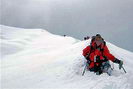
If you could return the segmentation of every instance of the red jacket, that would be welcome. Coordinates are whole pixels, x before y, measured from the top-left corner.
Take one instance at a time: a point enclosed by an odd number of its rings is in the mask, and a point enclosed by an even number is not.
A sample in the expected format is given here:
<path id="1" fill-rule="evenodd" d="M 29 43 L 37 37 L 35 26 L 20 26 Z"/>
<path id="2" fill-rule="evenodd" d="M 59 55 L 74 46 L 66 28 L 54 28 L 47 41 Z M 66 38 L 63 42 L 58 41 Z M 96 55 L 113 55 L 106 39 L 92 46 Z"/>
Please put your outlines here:
<path id="1" fill-rule="evenodd" d="M 107 60 L 109 60 L 114 61 L 115 59 L 115 58 L 109 51 L 107 46 L 103 44 L 100 45 L 100 48 L 104 50 L 102 51 L 100 50 L 95 48 L 96 45 L 93 41 L 92 45 L 93 49 L 91 49 L 91 46 L 87 46 L 84 50 L 83 48 L 83 56 L 87 56 L 85 55 L 90 54 L 89 57 L 89 58 L 91 61 L 90 66 L 89 64 L 89 68 L 93 68 L 94 66 L 94 57 L 99 56 L 101 61 L 102 60 L 104 59 L 103 55 L 106 56 Z M 91 50 L 91 54 L 90 52 Z M 97 63 L 97 65 L 98 65 L 98 64 Z"/>

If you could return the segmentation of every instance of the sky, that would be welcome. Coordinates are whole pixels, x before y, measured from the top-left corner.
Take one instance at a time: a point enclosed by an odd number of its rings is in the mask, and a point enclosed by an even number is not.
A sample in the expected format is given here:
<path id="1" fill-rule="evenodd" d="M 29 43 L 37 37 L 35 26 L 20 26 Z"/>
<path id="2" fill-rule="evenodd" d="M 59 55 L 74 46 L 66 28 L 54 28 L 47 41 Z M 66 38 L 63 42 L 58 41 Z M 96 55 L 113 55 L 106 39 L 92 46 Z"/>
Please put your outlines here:
<path id="1" fill-rule="evenodd" d="M 52 33 L 60 35 L 66 35 L 74 37 L 78 39 L 83 40 L 83 37 L 88 36 L 92 36 L 98 33 L 100 33 L 106 41 L 108 41 L 122 48 L 129 50 L 133 52 L 133 45 L 132 47 L 133 41 L 133 36 L 132 38 L 133 30 L 133 0 L 1 0 L 0 9 L 1 14 L 0 15 L 0 24 L 10 26 L 25 28 L 40 28 L 45 29 Z"/>

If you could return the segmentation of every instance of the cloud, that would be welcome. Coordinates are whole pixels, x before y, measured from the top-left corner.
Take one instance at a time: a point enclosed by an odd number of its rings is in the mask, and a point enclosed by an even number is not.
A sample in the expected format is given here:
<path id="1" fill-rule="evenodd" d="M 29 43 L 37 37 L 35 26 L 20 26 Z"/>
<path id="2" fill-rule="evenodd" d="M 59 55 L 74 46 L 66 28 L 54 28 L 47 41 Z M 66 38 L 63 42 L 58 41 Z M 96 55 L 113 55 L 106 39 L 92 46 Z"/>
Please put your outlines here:
<path id="1" fill-rule="evenodd" d="M 132 38 L 133 21 L 133 14 L 132 10 L 133 6 L 133 1 L 131 0 L 2 0 L 1 19 L 1 24 L 18 27 L 31 28 L 41 28 L 48 29 L 50 32 L 62 35 L 65 34 L 81 39 L 85 36 L 88 35 L 90 36 L 100 32 L 105 38 L 107 40 L 119 46 L 133 51 L 133 46 L 132 48 L 133 40 L 128 38 Z M 125 42 L 122 41 L 124 40 Z"/>

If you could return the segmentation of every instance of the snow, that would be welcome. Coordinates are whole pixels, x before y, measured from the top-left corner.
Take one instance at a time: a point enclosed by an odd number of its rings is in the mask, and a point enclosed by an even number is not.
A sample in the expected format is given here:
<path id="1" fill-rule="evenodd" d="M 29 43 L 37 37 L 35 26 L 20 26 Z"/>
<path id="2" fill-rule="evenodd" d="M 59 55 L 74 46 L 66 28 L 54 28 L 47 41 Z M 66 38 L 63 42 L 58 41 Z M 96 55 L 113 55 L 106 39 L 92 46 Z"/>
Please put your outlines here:
<path id="1" fill-rule="evenodd" d="M 24 88 L 28 89 L 31 88 L 39 89 L 37 88 L 48 89 L 102 89 L 132 89 L 133 87 L 133 69 L 132 71 L 133 63 L 133 53 L 118 47 L 108 42 L 107 41 L 107 46 L 108 46 L 112 54 L 113 54 L 118 58 L 124 61 L 124 68 L 125 68 L 127 72 L 126 74 L 121 70 L 118 69 L 118 65 L 116 64 L 111 63 L 114 67 L 113 75 L 111 76 L 106 75 L 108 74 L 103 74 L 99 76 L 98 76 L 91 72 L 87 71 L 86 72 L 84 76 L 82 76 L 82 72 L 84 68 L 85 64 L 85 59 L 82 55 L 82 51 L 90 42 L 90 40 L 85 41 L 81 41 L 74 38 L 68 36 L 64 37 L 63 36 L 55 35 L 50 33 L 45 30 L 39 29 L 27 29 L 10 27 L 2 25 L 0 25 L 1 29 L 1 35 L 0 33 L 1 41 L 1 56 L 2 56 L 0 60 L 1 64 L 1 89 L 15 89 Z"/>

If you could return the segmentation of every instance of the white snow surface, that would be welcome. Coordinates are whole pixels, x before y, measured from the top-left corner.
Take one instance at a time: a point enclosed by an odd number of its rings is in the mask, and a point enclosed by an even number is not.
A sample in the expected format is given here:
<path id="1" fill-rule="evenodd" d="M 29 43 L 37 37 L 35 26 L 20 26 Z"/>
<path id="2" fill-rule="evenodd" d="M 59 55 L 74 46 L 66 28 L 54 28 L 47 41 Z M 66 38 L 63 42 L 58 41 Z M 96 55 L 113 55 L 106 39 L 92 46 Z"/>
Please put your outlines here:
<path id="1" fill-rule="evenodd" d="M 94 74 L 94 73 L 87 71 L 86 72 L 84 76 L 82 76 L 82 72 L 84 68 L 86 59 L 82 56 L 82 51 L 90 42 L 90 40 L 85 41 L 81 41 L 71 37 L 67 36 L 65 37 L 57 35 L 52 34 L 42 29 L 27 29 L 10 27 L 2 25 L 0 25 L 1 31 L 0 29 L 1 35 L 0 33 L 1 49 L 1 57 L 0 61 L 1 65 L 1 73 L 0 71 L 1 77 L 0 76 L 1 82 L 1 89 L 34 89 L 32 88 L 39 89 L 133 89 L 133 57 L 133 53 L 118 47 L 108 42 L 107 43 L 108 48 L 109 46 L 110 52 L 114 55 L 119 59 L 124 61 L 124 68 L 125 68 L 127 72 L 126 74 L 121 70 L 118 69 L 118 64 L 115 64 L 111 63 L 114 67 L 114 71 L 112 72 L 112 76 L 109 76 L 105 73 L 99 76 Z"/>

